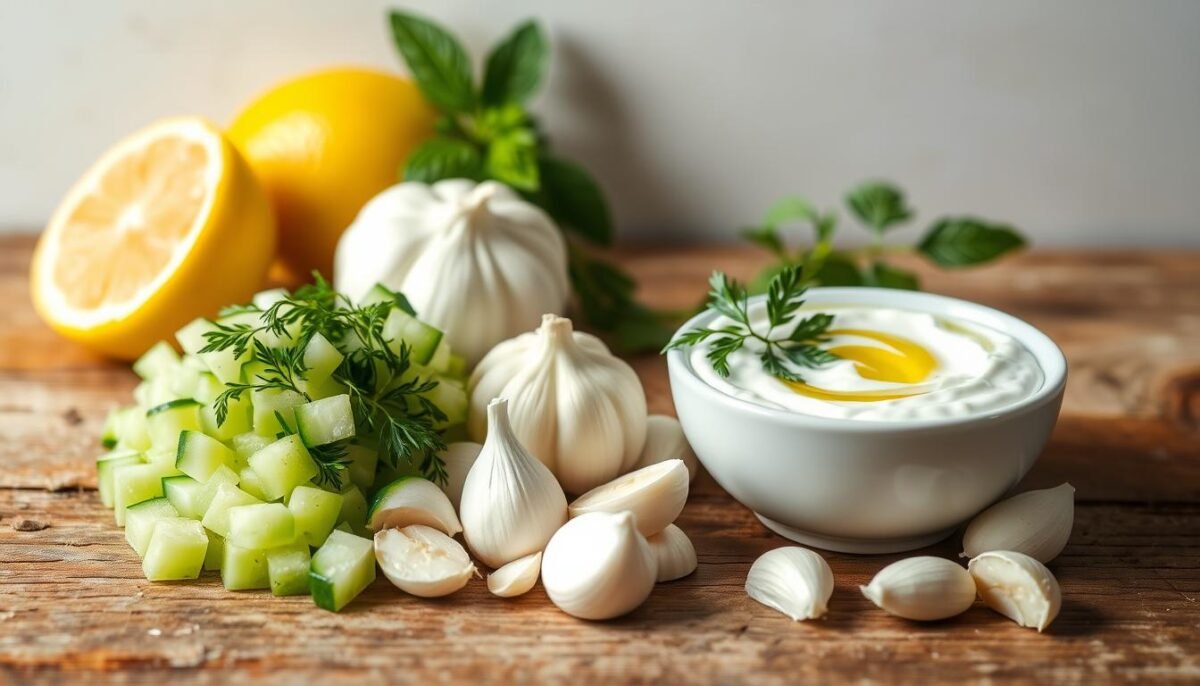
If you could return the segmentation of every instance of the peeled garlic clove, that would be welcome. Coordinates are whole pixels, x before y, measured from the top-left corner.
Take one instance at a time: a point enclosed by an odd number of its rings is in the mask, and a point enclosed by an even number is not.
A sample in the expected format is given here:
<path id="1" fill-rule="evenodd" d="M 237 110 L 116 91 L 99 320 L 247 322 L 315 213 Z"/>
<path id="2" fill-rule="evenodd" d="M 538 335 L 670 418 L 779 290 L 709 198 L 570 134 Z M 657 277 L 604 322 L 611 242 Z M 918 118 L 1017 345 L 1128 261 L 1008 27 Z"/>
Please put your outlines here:
<path id="1" fill-rule="evenodd" d="M 513 597 L 521 595 L 531 590 L 536 583 L 540 573 L 543 552 L 538 552 L 515 560 L 507 564 L 487 576 L 487 584 L 490 592 L 500 597 Z"/>
<path id="2" fill-rule="evenodd" d="M 693 544 L 684 532 L 676 525 L 670 524 L 660 532 L 648 538 L 648 542 L 657 559 L 657 582 L 664 582 L 679 579 L 689 575 L 697 569 L 697 557 Z"/>
<path id="3" fill-rule="evenodd" d="M 528 453 L 513 434 L 508 418 L 506 400 L 495 398 L 488 407 L 489 427 L 486 441 L 464 483 L 460 511 L 464 537 L 473 554 L 491 568 L 496 569 L 518 558 L 543 550 L 547 543 L 567 518 L 566 498 L 558 482 L 548 468 Z"/>
<path id="4" fill-rule="evenodd" d="M 678 517 L 686 502 L 689 484 L 687 469 L 682 460 L 672 459 L 649 466 L 627 474 L 594 489 L 577 498 L 569 507 L 570 516 L 575 517 L 592 512 L 611 512 L 630 511 L 635 515 L 639 531 L 645 536 L 657 534 L 664 529 Z"/>
<path id="5" fill-rule="evenodd" d="M 969 562 L 968 569 L 974 580 L 980 596 L 988 607 L 1013 620 L 1023 627 L 1036 628 L 1040 633 L 1055 619 L 1061 607 L 1061 590 L 1053 574 L 1040 562 L 1031 556 L 1012 551 L 988 551 L 980 554 Z"/>
<path id="6" fill-rule="evenodd" d="M 422 597 L 438 597 L 450 594 L 462 588 L 476 571 L 475 567 L 467 553 L 459 543 L 439 530 L 421 525 L 412 525 L 397 529 L 385 529 L 375 533 L 374 542 L 376 558 L 383 573 L 395 586 L 408 593 Z"/>
<path id="7" fill-rule="evenodd" d="M 864 595 L 882 609 L 893 615 L 917 621 L 931 621 L 953 617 L 967 610 L 974 602 L 976 595 L 975 583 L 967 570 L 952 561 L 937 557 L 921 556 L 901 560 L 886 567 L 874 576 L 869 585 L 859 587 Z"/>
<path id="8" fill-rule="evenodd" d="M 452 536 L 462 531 L 462 526 L 453 506 L 444 492 L 431 482 L 419 477 L 412 476 L 401 478 L 383 487 L 376 495 L 368 515 L 368 524 L 371 529 L 377 531 L 388 528 L 398 528 L 415 524 L 432 527 Z"/>
<path id="9" fill-rule="evenodd" d="M 684 436 L 680 423 L 676 418 L 664 415 L 650 415 L 646 421 L 646 438 L 645 443 L 634 468 L 638 469 L 670 459 L 681 459 L 689 471 L 689 480 L 694 480 L 698 473 L 699 468 L 698 461 L 694 452 Z"/>
<path id="10" fill-rule="evenodd" d="M 613 618 L 630 612 L 642 604 L 653 589 L 657 574 L 656 558 L 647 541 L 637 530 L 633 515 L 628 512 L 616 513 L 592 512 L 570 520 L 554 536 L 545 549 L 542 562 L 542 583 L 551 601 L 566 613 L 583 619 L 598 620 Z"/>
<path id="11" fill-rule="evenodd" d="M 467 475 L 477 458 L 482 448 L 481 444 L 465 441 L 451 443 L 447 446 L 447 450 L 439 454 L 445 465 L 447 477 L 446 484 L 441 487 L 455 508 L 460 507 L 463 486 Z"/>
<path id="12" fill-rule="evenodd" d="M 985 552 L 993 550 L 1006 550 L 1024 553 L 1043 563 L 1047 563 L 1059 555 L 1067 543 L 1073 526 L 1074 498 L 1075 489 L 1067 482 L 1057 487 L 1025 492 L 993 505 L 975 517 L 964 532 L 962 557 L 974 558 Z"/>
<path id="13" fill-rule="evenodd" d="M 826 614 L 828 603 L 835 586 L 832 572 L 825 560 L 817 553 L 801 547 L 782 547 L 764 553 L 753 564 L 747 576 L 745 587 L 747 594 L 756 601 L 788 616 L 794 621 L 819 618 Z"/>

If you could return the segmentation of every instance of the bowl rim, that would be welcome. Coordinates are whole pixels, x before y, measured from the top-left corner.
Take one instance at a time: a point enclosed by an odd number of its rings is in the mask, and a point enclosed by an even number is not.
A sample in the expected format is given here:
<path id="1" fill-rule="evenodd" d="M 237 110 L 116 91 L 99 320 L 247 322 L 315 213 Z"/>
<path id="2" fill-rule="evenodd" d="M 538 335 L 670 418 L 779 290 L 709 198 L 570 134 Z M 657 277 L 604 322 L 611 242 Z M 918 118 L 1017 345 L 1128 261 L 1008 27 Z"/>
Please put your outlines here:
<path id="1" fill-rule="evenodd" d="M 996 329 L 1018 340 L 1035 358 L 1043 372 L 1043 383 L 1035 392 L 1020 400 L 997 409 L 965 416 L 893 421 L 819 416 L 768 407 L 730 395 L 706 382 L 697 374 L 690 361 L 690 347 L 673 349 L 666 353 L 672 393 L 685 392 L 702 395 L 736 412 L 747 412 L 803 428 L 874 433 L 903 433 L 966 427 L 1004 420 L 1036 410 L 1060 397 L 1065 389 L 1068 367 L 1065 355 L 1056 343 L 1044 332 L 1018 317 L 988 306 L 962 299 L 933 293 L 871 287 L 815 287 L 806 292 L 806 305 L 849 306 L 872 305 L 939 314 Z M 672 340 L 686 330 L 702 326 L 720 314 L 707 309 L 682 324 L 672 336 Z M 750 297 L 750 307 L 766 300 L 766 294 Z M 676 377 L 688 385 L 676 390 Z"/>

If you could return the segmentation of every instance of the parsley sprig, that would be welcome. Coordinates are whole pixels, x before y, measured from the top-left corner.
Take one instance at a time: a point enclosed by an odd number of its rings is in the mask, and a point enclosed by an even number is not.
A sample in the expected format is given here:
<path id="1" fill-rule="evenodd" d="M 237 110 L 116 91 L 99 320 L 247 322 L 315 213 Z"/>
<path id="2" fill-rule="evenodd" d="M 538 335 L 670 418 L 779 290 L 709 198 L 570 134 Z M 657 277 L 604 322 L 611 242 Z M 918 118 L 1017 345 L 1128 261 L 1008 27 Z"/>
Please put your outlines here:
<path id="1" fill-rule="evenodd" d="M 807 289 L 802 267 L 790 266 L 782 269 L 772 278 L 768 288 L 766 306 L 768 329 L 764 332 L 755 331 L 749 311 L 749 293 L 743 285 L 720 272 L 714 272 L 709 281 L 710 287 L 707 306 L 734 322 L 719 328 L 698 328 L 682 333 L 669 343 L 663 351 L 710 342 L 707 358 L 719 376 L 729 377 L 729 357 L 752 338 L 765 344 L 759 358 L 764 370 L 773 376 L 788 381 L 803 382 L 803 378 L 794 368 L 817 368 L 839 358 L 821 346 L 829 340 L 825 335 L 833 320 L 833 316 L 825 313 L 816 313 L 802 319 L 785 335 L 775 336 L 776 331 L 793 323 L 804 302 L 804 295 Z"/>
<path id="2" fill-rule="evenodd" d="M 397 344 L 384 336 L 384 323 L 394 307 L 415 315 L 404 295 L 393 291 L 389 300 L 358 306 L 336 290 L 318 274 L 314 274 L 314 283 L 301 288 L 264 309 L 254 305 L 240 305 L 221 314 L 258 313 L 257 323 L 235 322 L 220 323 L 204 334 L 206 341 L 201 353 L 230 350 L 238 359 L 251 350 L 251 359 L 259 368 L 250 382 L 229 384 L 213 403 L 218 424 L 225 423 L 229 403 L 247 393 L 274 389 L 294 392 L 311 401 L 302 381 L 307 370 L 304 353 L 310 341 L 319 334 L 337 347 L 344 357 L 332 378 L 346 388 L 355 414 L 357 434 L 377 437 L 381 462 L 395 469 L 402 461 L 418 468 L 425 477 L 441 483 L 446 479 L 445 465 L 438 453 L 447 447 L 436 425 L 448 417 L 427 395 L 439 382 L 414 374 L 408 345 L 402 341 Z M 323 469 L 324 479 L 334 476 L 346 451 L 329 448 L 329 454 L 313 454 Z M 280 344 L 269 346 L 262 341 L 270 333 Z"/>

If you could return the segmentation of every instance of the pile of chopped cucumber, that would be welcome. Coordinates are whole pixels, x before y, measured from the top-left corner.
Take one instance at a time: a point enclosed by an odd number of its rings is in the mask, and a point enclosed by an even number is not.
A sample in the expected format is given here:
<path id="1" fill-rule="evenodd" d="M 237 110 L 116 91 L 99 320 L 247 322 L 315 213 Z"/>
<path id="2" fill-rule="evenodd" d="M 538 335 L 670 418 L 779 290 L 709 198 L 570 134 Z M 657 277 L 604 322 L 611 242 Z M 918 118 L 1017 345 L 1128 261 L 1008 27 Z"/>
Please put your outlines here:
<path id="1" fill-rule="evenodd" d="M 108 451 L 97 460 L 99 491 L 151 581 L 195 580 L 205 571 L 217 572 L 228 590 L 268 589 L 277 596 L 310 594 L 318 606 L 337 612 L 375 579 L 375 558 L 366 523 L 369 500 L 377 486 L 407 475 L 429 473 L 429 456 L 415 453 L 403 461 L 384 454 L 383 422 L 366 419 L 361 388 L 351 389 L 343 381 L 364 376 L 377 384 L 370 398 L 393 398 L 383 411 L 425 416 L 435 437 L 459 431 L 466 415 L 465 366 L 442 339 L 441 332 L 419 321 L 400 295 L 378 286 L 360 304 L 339 303 L 340 313 L 374 305 L 375 343 L 365 343 L 353 327 L 326 324 L 320 315 L 293 318 L 267 329 L 268 314 L 289 311 L 271 306 L 292 296 L 283 290 L 261 292 L 251 305 L 238 308 L 213 321 L 197 319 L 175 334 L 183 354 L 161 341 L 133 364 L 142 381 L 133 392 L 137 404 L 111 412 L 102 440 Z M 213 332 L 246 332 L 244 346 L 213 350 Z M 354 354 L 373 345 L 388 347 L 396 356 Z M 406 384 L 409 395 L 398 401 L 387 394 Z M 292 373 L 282 374 L 269 361 L 286 360 Z M 362 371 L 363 359 L 376 369 Z"/>

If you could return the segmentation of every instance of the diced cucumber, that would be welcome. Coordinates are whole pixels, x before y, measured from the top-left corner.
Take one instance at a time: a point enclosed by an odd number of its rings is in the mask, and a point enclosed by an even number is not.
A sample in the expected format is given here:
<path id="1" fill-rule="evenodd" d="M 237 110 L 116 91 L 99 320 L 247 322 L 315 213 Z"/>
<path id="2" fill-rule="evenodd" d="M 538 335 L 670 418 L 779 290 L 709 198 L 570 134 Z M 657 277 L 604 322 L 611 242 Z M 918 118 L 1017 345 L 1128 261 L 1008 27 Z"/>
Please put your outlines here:
<path id="1" fill-rule="evenodd" d="M 238 457 L 239 470 L 249 464 L 248 460 L 251 455 L 274 442 L 275 438 L 261 435 L 253 432 L 249 432 L 235 435 L 231 440 L 232 446 Z"/>
<path id="2" fill-rule="evenodd" d="M 198 431 L 184 430 L 179 435 L 175 466 L 185 474 L 199 481 L 207 481 L 220 465 L 233 467 L 237 459 L 234 452 L 218 440 Z"/>
<path id="3" fill-rule="evenodd" d="M 175 398 L 194 398 L 200 379 L 201 371 L 192 368 L 181 364 L 175 369 L 166 373 L 161 377 L 171 395 Z M 160 379 L 155 379 L 154 383 L 158 383 Z"/>
<path id="4" fill-rule="evenodd" d="M 200 522 L 190 519 L 178 517 L 160 519 L 154 527 L 143 561 L 143 571 L 147 579 L 154 581 L 162 581 L 192 579 L 198 578 L 204 563 L 209 543 L 208 538 Z"/>
<path id="5" fill-rule="evenodd" d="M 273 437 L 285 430 L 275 413 L 277 412 L 283 416 L 285 422 L 291 427 L 295 428 L 294 413 L 294 408 L 307 402 L 303 396 L 291 390 L 267 389 L 254 392 L 252 399 L 253 407 L 253 430 L 257 433 L 264 436 Z"/>
<path id="6" fill-rule="evenodd" d="M 305 391 L 312 400 L 317 400 L 331 397 L 347 393 L 347 386 L 333 378 L 329 378 L 322 380 L 307 380 L 304 385 Z"/>
<path id="7" fill-rule="evenodd" d="M 118 409 L 112 409 L 107 415 L 101 433 L 101 445 L 106 449 L 112 449 L 116 447 L 119 439 L 117 433 L 118 413 Z"/>
<path id="8" fill-rule="evenodd" d="M 253 296 L 251 301 L 253 305 L 264 311 L 268 309 L 276 303 L 289 297 L 289 293 L 287 289 L 281 288 L 276 288 L 258 292 Z"/>
<path id="9" fill-rule="evenodd" d="M 239 475 L 227 466 L 221 465 L 205 483 L 196 500 L 195 505 L 200 517 L 207 512 L 221 484 L 235 486 L 239 485 Z"/>
<path id="10" fill-rule="evenodd" d="M 144 409 L 135 406 L 118 409 L 115 414 L 115 428 L 118 445 L 122 447 L 140 451 L 145 451 L 151 447 L 151 443 Z"/>
<path id="11" fill-rule="evenodd" d="M 181 516 L 199 520 L 202 517 L 206 508 L 203 499 L 206 485 L 187 475 L 163 477 L 162 482 L 164 496 Z"/>
<path id="12" fill-rule="evenodd" d="M 378 452 L 373 448 L 355 443 L 346 446 L 346 458 L 350 463 L 347 470 L 351 481 L 362 490 L 370 489 L 375 480 L 378 457 Z"/>
<path id="13" fill-rule="evenodd" d="M 266 551 L 242 548 L 225 540 L 224 545 L 224 555 L 221 566 L 221 574 L 224 587 L 228 590 L 241 590 L 264 589 L 270 586 Z"/>
<path id="14" fill-rule="evenodd" d="M 263 488 L 261 478 L 251 467 L 247 466 L 240 470 L 238 474 L 239 478 L 238 487 L 257 498 L 264 501 L 272 501 L 276 499 L 269 496 Z"/>
<path id="15" fill-rule="evenodd" d="M 343 361 L 343 354 L 320 333 L 315 333 L 306 346 L 304 354 L 305 376 L 308 381 L 328 379 Z"/>
<path id="16" fill-rule="evenodd" d="M 444 374 L 453 378 L 465 379 L 467 375 L 467 364 L 465 358 L 455 354 L 451 354 L 448 358 Z"/>
<path id="17" fill-rule="evenodd" d="M 310 545 L 318 547 L 323 544 L 339 518 L 342 507 L 343 495 L 310 486 L 297 486 L 292 492 L 287 505 L 293 516 L 297 540 L 303 538 Z"/>
<path id="18" fill-rule="evenodd" d="M 341 522 L 333 529 L 336 531 L 341 531 L 350 534 L 355 535 L 353 528 L 348 522 Z"/>
<path id="19" fill-rule="evenodd" d="M 180 366 L 197 372 L 203 375 L 212 376 L 208 370 L 208 366 L 202 359 L 195 355 L 189 354 L 184 354 L 181 358 Z"/>
<path id="20" fill-rule="evenodd" d="M 355 435 L 355 423 L 349 395 L 344 394 L 307 403 L 295 408 L 295 418 L 298 433 L 306 446 L 319 446 L 350 438 Z"/>
<path id="21" fill-rule="evenodd" d="M 397 308 L 390 311 L 383 327 L 383 337 L 394 352 L 399 353 L 402 343 L 408 346 L 411 360 L 418 364 L 425 365 L 432 359 L 443 336 L 443 332 L 425 323 Z"/>
<path id="22" fill-rule="evenodd" d="M 228 513 L 228 529 L 227 542 L 246 548 L 266 549 L 291 544 L 296 540 L 295 526 L 291 511 L 281 503 L 265 503 L 232 507 Z"/>
<path id="23" fill-rule="evenodd" d="M 211 372 L 206 371 L 198 375 L 195 391 L 192 397 L 198 401 L 205 405 L 211 405 L 216 399 L 226 388 Z"/>
<path id="24" fill-rule="evenodd" d="M 288 495 L 297 486 L 307 483 L 320 473 L 318 468 L 298 435 L 291 435 L 280 439 L 255 453 L 249 459 L 250 467 L 258 474 L 263 491 L 272 499 L 282 498 Z"/>
<path id="25" fill-rule="evenodd" d="M 155 498 L 163 497 L 161 478 L 177 473 L 173 466 L 159 463 L 142 463 L 140 464 L 127 464 L 113 468 L 113 505 L 117 526 L 124 526 L 126 510 L 129 506 Z"/>
<path id="26" fill-rule="evenodd" d="M 350 525 L 354 532 L 366 532 L 366 525 L 368 509 L 368 504 L 361 490 L 353 484 L 344 484 L 341 494 L 342 498 L 342 505 L 337 519 L 339 523 L 344 522 Z"/>
<path id="27" fill-rule="evenodd" d="M 114 502 L 113 487 L 113 475 L 116 468 L 120 466 L 143 463 L 143 456 L 135 450 L 118 449 L 101 456 L 97 459 L 97 477 L 98 489 L 102 503 L 107 507 L 113 507 Z"/>
<path id="28" fill-rule="evenodd" d="M 144 380 L 153 380 L 163 373 L 168 372 L 178 366 L 180 361 L 177 353 L 166 341 L 159 341 L 143 354 L 132 366 L 135 373 Z"/>
<path id="29" fill-rule="evenodd" d="M 335 530 L 312 558 L 309 575 L 309 589 L 317 606 L 336 612 L 340 610 L 371 584 L 375 578 L 375 560 L 372 540 Z"/>
<path id="30" fill-rule="evenodd" d="M 225 483 L 220 483 L 217 488 L 214 496 L 202 519 L 202 523 L 207 529 L 216 533 L 224 538 L 228 538 L 229 528 L 229 510 L 235 507 L 246 505 L 258 504 L 263 502 L 235 486 Z"/>
<path id="31" fill-rule="evenodd" d="M 468 399 L 465 387 L 462 381 L 446 376 L 439 376 L 434 378 L 439 382 L 437 386 L 424 395 L 441 409 L 446 414 L 446 419 L 435 423 L 438 429 L 465 422 L 468 409 Z"/>
<path id="32" fill-rule="evenodd" d="M 167 402 L 153 407 L 146 412 L 147 423 L 152 444 L 156 448 L 166 448 L 175 449 L 178 444 L 180 432 L 187 430 L 202 431 L 199 413 L 200 404 L 192 399 L 181 399 Z"/>
<path id="33" fill-rule="evenodd" d="M 126 508 L 125 523 L 125 536 L 127 541 L 140 558 L 145 556 L 156 523 L 161 519 L 178 517 L 179 513 L 166 498 L 160 497 L 144 501 L 130 506 Z"/>
<path id="34" fill-rule="evenodd" d="M 445 373 L 450 363 L 451 354 L 450 347 L 447 341 L 443 338 L 439 343 L 428 363 L 424 365 L 432 371 L 438 373 Z"/>
<path id="35" fill-rule="evenodd" d="M 272 594 L 278 596 L 305 595 L 309 593 L 308 579 L 311 557 L 308 543 L 298 543 L 267 550 L 267 561 L 269 581 Z"/>
<path id="36" fill-rule="evenodd" d="M 202 427 L 205 433 L 222 441 L 230 441 L 234 436 L 252 430 L 253 424 L 253 408 L 249 393 L 243 393 L 241 396 L 229 399 L 224 423 L 218 423 L 215 406 L 209 401 L 202 406 L 200 411 Z"/>
<path id="37" fill-rule="evenodd" d="M 200 352 L 209 342 L 204 336 L 206 332 L 216 330 L 216 323 L 200 318 L 193 321 L 176 332 L 176 338 L 185 352 L 196 355 L 205 362 L 211 372 L 224 384 L 241 382 L 242 365 L 252 357 L 249 348 L 240 356 L 235 356 L 233 347 L 220 351 L 208 352 Z"/>
<path id="38" fill-rule="evenodd" d="M 220 571 L 222 567 L 224 555 L 224 539 L 220 536 L 212 532 L 206 531 L 208 538 L 208 547 L 205 557 L 203 567 L 203 571 Z"/>

